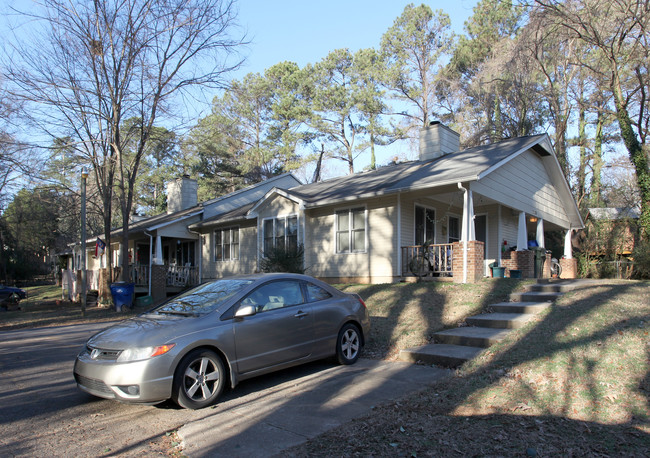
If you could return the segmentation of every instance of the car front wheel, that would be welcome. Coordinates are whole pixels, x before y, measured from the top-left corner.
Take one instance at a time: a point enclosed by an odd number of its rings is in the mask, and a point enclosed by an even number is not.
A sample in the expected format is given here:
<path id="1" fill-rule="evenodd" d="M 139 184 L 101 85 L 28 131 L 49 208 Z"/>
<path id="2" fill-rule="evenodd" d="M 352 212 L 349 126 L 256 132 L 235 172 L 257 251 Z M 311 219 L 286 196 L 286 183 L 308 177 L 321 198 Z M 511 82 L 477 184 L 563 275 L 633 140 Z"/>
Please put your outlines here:
<path id="1" fill-rule="evenodd" d="M 197 349 L 186 355 L 178 366 L 175 372 L 172 398 L 179 406 L 189 409 L 198 409 L 206 407 L 215 402 L 223 390 L 225 382 L 225 372 L 224 365 L 221 359 L 215 352 L 205 349 Z"/>
<path id="2" fill-rule="evenodd" d="M 359 357 L 361 349 L 361 338 L 359 330 L 354 324 L 348 323 L 342 327 L 339 333 L 337 342 L 336 353 L 337 359 L 340 364 L 347 365 L 354 364 Z"/>

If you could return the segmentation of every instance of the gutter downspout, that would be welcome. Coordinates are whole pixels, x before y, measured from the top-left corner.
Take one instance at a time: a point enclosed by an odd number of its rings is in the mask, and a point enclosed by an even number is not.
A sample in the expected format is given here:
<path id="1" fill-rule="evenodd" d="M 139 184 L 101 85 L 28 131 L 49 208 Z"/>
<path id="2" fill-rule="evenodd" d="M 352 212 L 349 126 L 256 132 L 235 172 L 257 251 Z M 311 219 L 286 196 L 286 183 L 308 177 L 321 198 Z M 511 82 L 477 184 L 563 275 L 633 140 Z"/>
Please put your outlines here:
<path id="1" fill-rule="evenodd" d="M 148 233 L 147 231 L 144 231 L 144 234 L 148 236 L 150 240 L 149 249 L 149 259 L 148 280 L 148 296 L 151 296 L 151 288 L 152 268 L 152 255 L 153 253 L 152 249 L 153 241 L 153 235 Z"/>
<path id="2" fill-rule="evenodd" d="M 467 283 L 468 252 L 468 246 L 467 246 L 469 235 L 469 227 L 468 194 L 468 190 L 462 186 L 462 182 L 458 182 L 457 185 L 459 189 L 463 191 L 463 230 L 460 232 L 465 234 L 465 237 L 463 241 L 463 279 L 462 283 Z"/>

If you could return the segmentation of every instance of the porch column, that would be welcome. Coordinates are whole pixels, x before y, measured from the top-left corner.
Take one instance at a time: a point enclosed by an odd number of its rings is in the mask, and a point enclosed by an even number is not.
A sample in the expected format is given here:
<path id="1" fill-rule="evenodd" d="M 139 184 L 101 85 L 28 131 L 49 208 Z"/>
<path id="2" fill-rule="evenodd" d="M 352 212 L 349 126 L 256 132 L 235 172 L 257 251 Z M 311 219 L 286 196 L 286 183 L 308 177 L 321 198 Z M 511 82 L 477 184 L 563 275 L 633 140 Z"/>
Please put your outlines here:
<path id="1" fill-rule="evenodd" d="M 544 248 L 545 248 L 544 232 L 544 228 L 543 219 L 539 218 L 537 222 L 536 239 L 537 242 L 539 247 Z"/>
<path id="2" fill-rule="evenodd" d="M 163 265 L 162 252 L 161 236 L 157 234 L 156 239 L 156 247 L 155 256 L 153 260 L 153 264 L 158 265 Z"/>
<path id="3" fill-rule="evenodd" d="M 461 240 L 465 242 L 475 240 L 475 226 L 474 221 L 473 198 L 473 194 L 471 190 L 464 192 L 463 213 L 463 218 L 461 234 Z"/>
<path id="4" fill-rule="evenodd" d="M 528 248 L 527 240 L 526 217 L 526 213 L 522 211 L 519 214 L 518 230 L 517 241 L 517 251 L 526 251 Z"/>
<path id="5" fill-rule="evenodd" d="M 572 259 L 572 245 L 571 243 L 572 229 L 568 229 L 565 235 L 564 246 L 564 258 L 567 259 Z"/>
<path id="6" fill-rule="evenodd" d="M 120 243 L 118 243 L 117 254 L 117 261 L 115 266 L 120 267 L 121 267 L 122 263 L 122 244 Z"/>

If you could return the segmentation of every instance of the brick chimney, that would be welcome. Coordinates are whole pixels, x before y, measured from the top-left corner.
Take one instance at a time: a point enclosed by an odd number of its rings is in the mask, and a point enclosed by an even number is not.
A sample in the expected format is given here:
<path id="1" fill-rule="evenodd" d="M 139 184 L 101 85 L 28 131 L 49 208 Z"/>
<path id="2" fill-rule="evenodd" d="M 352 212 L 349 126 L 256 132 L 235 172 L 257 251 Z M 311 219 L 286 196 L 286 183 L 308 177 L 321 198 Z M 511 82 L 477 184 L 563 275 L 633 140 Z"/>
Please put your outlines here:
<path id="1" fill-rule="evenodd" d="M 438 121 L 432 121 L 428 126 L 420 130 L 419 155 L 419 160 L 432 160 L 450 153 L 456 152 L 460 150 L 460 134 L 454 131 Z"/>
<path id="2" fill-rule="evenodd" d="M 198 189 L 198 185 L 197 180 L 192 179 L 187 175 L 179 178 L 167 184 L 167 213 L 169 214 L 190 208 L 197 205 L 198 199 L 197 195 Z"/>

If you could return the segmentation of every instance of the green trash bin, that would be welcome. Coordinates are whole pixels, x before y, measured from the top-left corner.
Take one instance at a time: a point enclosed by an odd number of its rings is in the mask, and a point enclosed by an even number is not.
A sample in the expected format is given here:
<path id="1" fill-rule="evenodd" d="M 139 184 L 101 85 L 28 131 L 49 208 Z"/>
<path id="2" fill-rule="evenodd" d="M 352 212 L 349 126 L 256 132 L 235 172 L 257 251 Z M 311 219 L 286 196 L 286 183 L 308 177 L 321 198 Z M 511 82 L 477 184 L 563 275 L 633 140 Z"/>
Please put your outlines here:
<path id="1" fill-rule="evenodd" d="M 531 248 L 534 252 L 534 278 L 542 278 L 543 274 L 543 268 L 544 262 L 546 258 L 546 249 L 541 247 L 533 247 Z"/>
<path id="2" fill-rule="evenodd" d="M 493 276 L 495 278 L 504 278 L 505 276 L 505 267 L 496 267 L 496 266 L 492 268 Z"/>

